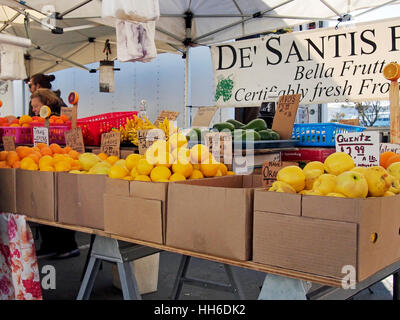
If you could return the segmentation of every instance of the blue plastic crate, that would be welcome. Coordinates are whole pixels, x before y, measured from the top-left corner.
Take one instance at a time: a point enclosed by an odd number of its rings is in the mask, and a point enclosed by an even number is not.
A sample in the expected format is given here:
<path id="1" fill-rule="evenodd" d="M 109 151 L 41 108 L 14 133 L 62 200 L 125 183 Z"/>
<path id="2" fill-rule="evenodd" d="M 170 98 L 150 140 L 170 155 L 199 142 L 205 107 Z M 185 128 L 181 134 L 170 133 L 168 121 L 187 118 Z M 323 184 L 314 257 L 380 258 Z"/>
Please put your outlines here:
<path id="1" fill-rule="evenodd" d="M 292 139 L 296 141 L 296 146 L 308 146 L 335 147 L 335 137 L 337 133 L 357 132 L 361 132 L 365 130 L 365 128 L 357 126 L 348 125 L 336 123 L 315 123 L 311 124 L 294 124 Z"/>

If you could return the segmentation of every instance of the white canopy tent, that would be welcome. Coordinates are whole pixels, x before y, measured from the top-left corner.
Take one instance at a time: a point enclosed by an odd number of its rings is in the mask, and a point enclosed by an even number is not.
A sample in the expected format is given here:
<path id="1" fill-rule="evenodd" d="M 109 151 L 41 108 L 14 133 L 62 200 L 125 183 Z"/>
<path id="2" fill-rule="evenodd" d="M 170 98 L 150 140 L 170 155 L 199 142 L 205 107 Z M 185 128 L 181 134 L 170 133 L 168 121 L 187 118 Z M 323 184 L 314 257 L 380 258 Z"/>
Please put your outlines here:
<path id="1" fill-rule="evenodd" d="M 400 3 L 400 0 L 310 0 L 306 1 L 296 0 L 160 0 L 160 18 L 156 24 L 156 44 L 159 52 L 172 52 L 181 53 L 186 59 L 185 105 L 190 106 L 188 91 L 190 78 L 189 71 L 189 47 L 208 45 L 306 23 L 327 20 L 340 22 L 351 20 L 357 21 L 357 17 L 380 7 Z M 28 51 L 27 70 L 29 74 L 44 72 L 52 72 L 70 67 L 80 67 L 92 71 L 84 65 L 105 59 L 105 55 L 103 51 L 106 40 L 110 40 L 112 53 L 110 59 L 115 59 L 116 54 L 114 22 L 101 18 L 101 0 L 71 0 L 67 1 L 47 0 L 30 0 L 26 1 L 10 0 L 0 0 L 0 20 L 4 23 L 0 28 L 0 32 L 6 32 L 14 35 L 29 37 L 34 45 Z M 188 118 L 185 111 L 185 124 Z"/>

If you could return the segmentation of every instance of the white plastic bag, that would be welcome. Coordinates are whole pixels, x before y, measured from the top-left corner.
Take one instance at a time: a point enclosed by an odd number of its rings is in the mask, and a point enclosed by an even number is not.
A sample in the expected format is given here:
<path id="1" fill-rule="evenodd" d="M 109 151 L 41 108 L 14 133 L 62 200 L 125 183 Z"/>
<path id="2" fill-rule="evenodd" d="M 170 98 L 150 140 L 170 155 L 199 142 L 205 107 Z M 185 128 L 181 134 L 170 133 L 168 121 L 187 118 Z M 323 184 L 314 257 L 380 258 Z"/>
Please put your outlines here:
<path id="1" fill-rule="evenodd" d="M 24 53 L 24 48 L 8 44 L 0 44 L 0 80 L 22 80 L 27 78 L 25 66 Z"/>
<path id="2" fill-rule="evenodd" d="M 121 62 L 133 62 L 138 61 L 145 62 L 149 62 L 157 57 L 157 51 L 154 40 L 155 30 L 155 22 L 153 21 L 145 23 L 134 23 L 126 21 L 117 20 L 116 26 L 117 44 L 117 59 Z"/>
<path id="3" fill-rule="evenodd" d="M 102 0 L 102 17 L 107 18 L 111 17 L 123 20 L 135 22 L 143 22 L 154 21 L 158 20 L 160 15 L 159 4 L 159 0 Z"/>

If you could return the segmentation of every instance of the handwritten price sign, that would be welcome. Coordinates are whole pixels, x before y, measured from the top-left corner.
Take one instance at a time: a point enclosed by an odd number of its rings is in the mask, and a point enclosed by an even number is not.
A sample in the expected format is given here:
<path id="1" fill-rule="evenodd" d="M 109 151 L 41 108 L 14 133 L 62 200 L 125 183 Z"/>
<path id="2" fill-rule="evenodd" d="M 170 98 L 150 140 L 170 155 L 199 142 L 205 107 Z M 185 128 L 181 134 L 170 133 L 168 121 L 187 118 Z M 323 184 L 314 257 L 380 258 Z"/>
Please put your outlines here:
<path id="1" fill-rule="evenodd" d="M 350 155 L 353 159 L 356 165 L 364 167 L 379 166 L 380 144 L 379 137 L 379 132 L 371 131 L 366 132 L 340 133 L 336 134 L 336 152 L 344 152 Z"/>

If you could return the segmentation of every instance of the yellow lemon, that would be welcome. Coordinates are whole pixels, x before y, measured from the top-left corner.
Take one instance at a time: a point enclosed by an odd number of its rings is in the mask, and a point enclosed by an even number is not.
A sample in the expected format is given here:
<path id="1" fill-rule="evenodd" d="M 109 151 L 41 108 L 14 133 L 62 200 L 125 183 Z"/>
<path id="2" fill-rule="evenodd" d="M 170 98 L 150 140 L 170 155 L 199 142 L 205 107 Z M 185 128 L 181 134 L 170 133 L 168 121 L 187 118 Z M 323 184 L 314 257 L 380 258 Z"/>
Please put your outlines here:
<path id="1" fill-rule="evenodd" d="M 46 155 L 42 157 L 41 157 L 39 161 L 39 167 L 53 166 L 54 160 L 51 156 L 47 155 Z"/>
<path id="2" fill-rule="evenodd" d="M 306 185 L 304 189 L 309 190 L 313 189 L 313 185 L 319 176 L 323 174 L 323 173 L 324 172 L 319 169 L 310 169 L 304 172 L 305 174 L 306 179 L 305 181 Z"/>
<path id="3" fill-rule="evenodd" d="M 389 190 L 392 185 L 392 180 L 391 176 L 383 167 L 379 166 L 372 166 L 374 167 L 369 167 L 365 169 L 364 175 L 367 181 L 368 185 L 368 196 L 378 197 L 383 196 L 385 192 Z"/>
<path id="4" fill-rule="evenodd" d="M 138 154 L 129 154 L 126 159 L 125 164 L 128 169 L 128 170 L 132 170 L 135 166 L 136 167 L 139 160 L 142 159 L 142 155 Z"/>
<path id="5" fill-rule="evenodd" d="M 329 193 L 325 196 L 335 197 L 339 197 L 346 198 L 346 196 L 340 193 L 334 192 L 330 193 Z"/>
<path id="6" fill-rule="evenodd" d="M 400 180 L 400 162 L 395 162 L 391 164 L 390 164 L 387 169 L 387 172 L 395 178 L 399 180 Z"/>
<path id="7" fill-rule="evenodd" d="M 299 192 L 299 194 L 308 195 L 313 195 L 322 196 L 323 194 L 321 192 L 312 190 L 303 190 Z"/>
<path id="8" fill-rule="evenodd" d="M 171 175 L 171 171 L 166 167 L 162 166 L 156 166 L 151 172 L 150 177 L 152 181 L 167 180 L 168 180 Z"/>
<path id="9" fill-rule="evenodd" d="M 55 171 L 60 172 L 71 171 L 71 167 L 70 163 L 69 163 L 66 161 L 60 161 L 56 163 L 54 167 L 55 167 Z"/>
<path id="10" fill-rule="evenodd" d="M 186 136 L 181 133 L 175 133 L 170 136 L 168 141 L 170 146 L 172 149 L 173 150 L 181 147 L 187 145 L 187 141 Z"/>
<path id="11" fill-rule="evenodd" d="M 154 166 L 145 159 L 140 159 L 137 164 L 136 169 L 139 175 L 149 175 L 151 172 Z"/>
<path id="12" fill-rule="evenodd" d="M 193 165 L 193 169 L 196 170 L 200 170 L 201 168 L 200 164 L 191 164 Z"/>
<path id="13" fill-rule="evenodd" d="M 115 165 L 124 167 L 128 169 L 126 166 L 126 160 L 124 159 L 120 159 L 118 160 L 113 164 Z"/>
<path id="14" fill-rule="evenodd" d="M 324 195 L 328 194 L 329 193 L 334 192 L 336 185 L 337 180 L 337 176 L 330 174 L 322 174 L 315 180 L 313 186 L 312 191 L 317 191 Z"/>
<path id="15" fill-rule="evenodd" d="M 337 176 L 335 190 L 330 192 L 340 193 L 349 198 L 366 198 L 368 194 L 368 184 L 366 179 L 364 175 L 358 172 L 352 171 L 346 171 Z"/>
<path id="16" fill-rule="evenodd" d="M 146 175 L 138 175 L 133 179 L 136 181 L 144 181 L 149 182 L 152 180 Z"/>
<path id="17" fill-rule="evenodd" d="M 220 169 L 218 169 L 216 175 L 215 173 L 215 177 L 219 177 L 223 176 L 223 175 Z"/>
<path id="18" fill-rule="evenodd" d="M 177 155 L 174 161 L 182 163 L 190 163 L 191 161 L 191 151 L 185 147 L 181 147 L 181 148 L 175 150 L 178 150 Z"/>
<path id="19" fill-rule="evenodd" d="M 37 164 L 35 163 L 31 164 L 27 169 L 27 170 L 32 171 L 37 171 L 39 169 Z"/>
<path id="20" fill-rule="evenodd" d="M 330 155 L 325 159 L 324 164 L 325 171 L 330 174 L 337 175 L 338 175 L 346 171 L 348 171 L 355 167 L 355 164 L 351 156 L 343 152 L 337 152 Z"/>
<path id="21" fill-rule="evenodd" d="M 101 160 L 105 161 L 108 157 L 108 155 L 104 153 L 100 153 L 97 155 Z"/>
<path id="22" fill-rule="evenodd" d="M 129 174 L 129 172 L 126 168 L 122 166 L 114 165 L 109 170 L 108 175 L 110 178 L 117 179 L 121 179 L 125 177 Z"/>
<path id="23" fill-rule="evenodd" d="M 82 169 L 86 171 L 87 171 L 97 163 L 101 161 L 101 159 L 96 155 L 92 153 L 82 153 L 84 154 L 80 154 L 78 158 Z M 54 158 L 56 161 L 56 156 L 58 155 L 55 155 Z"/>
<path id="24" fill-rule="evenodd" d="M 317 169 L 321 171 L 321 174 L 323 174 L 325 169 L 324 168 L 324 164 L 322 162 L 318 161 L 312 161 L 308 163 L 307 163 L 305 167 L 303 169 L 304 172 L 311 170 L 315 170 Z"/>
<path id="25" fill-rule="evenodd" d="M 384 194 L 384 197 L 390 196 L 394 196 L 396 194 L 390 191 L 386 191 Z"/>
<path id="26" fill-rule="evenodd" d="M 191 179 L 200 179 L 204 178 L 204 176 L 200 170 L 194 169 L 190 177 L 188 178 Z"/>
<path id="27" fill-rule="evenodd" d="M 130 174 L 134 179 L 138 174 L 136 167 L 135 167 L 131 170 Z"/>
<path id="28" fill-rule="evenodd" d="M 228 171 L 227 173 L 228 177 L 230 175 L 235 175 L 235 172 L 231 171 Z"/>
<path id="29" fill-rule="evenodd" d="M 135 179 L 131 176 L 129 174 L 127 177 L 126 175 L 123 179 L 123 180 L 132 181 Z"/>
<path id="30" fill-rule="evenodd" d="M 301 169 L 297 166 L 287 166 L 278 171 L 277 178 L 278 181 L 286 182 L 290 185 L 298 192 L 304 189 L 305 187 L 305 180 L 306 178 L 304 173 L 302 169 Z"/>
<path id="31" fill-rule="evenodd" d="M 27 157 L 23 159 L 20 162 L 20 169 L 26 170 L 30 170 L 28 168 L 33 164 L 36 162 L 32 159 L 33 158 Z"/>
<path id="32" fill-rule="evenodd" d="M 219 169 L 221 172 L 223 176 L 227 175 L 228 169 L 226 165 L 222 163 L 219 164 Z"/>
<path id="33" fill-rule="evenodd" d="M 157 166 L 163 166 L 167 168 L 170 168 L 174 162 L 174 158 L 173 158 L 172 154 L 168 153 L 159 153 L 157 157 L 156 167 Z"/>
<path id="34" fill-rule="evenodd" d="M 104 161 L 106 161 L 112 165 L 113 165 L 120 159 L 116 156 L 110 156 Z"/>
<path id="35" fill-rule="evenodd" d="M 174 175 L 173 173 L 169 179 L 169 181 L 182 181 L 186 180 L 185 176 L 183 174 L 179 173 L 174 173 Z"/>
<path id="36" fill-rule="evenodd" d="M 278 192 L 282 192 L 295 194 L 296 192 L 296 190 L 289 184 L 285 182 L 281 181 L 274 181 L 272 185 L 268 190 L 269 191 Z"/>
<path id="37" fill-rule="evenodd" d="M 191 161 L 194 164 L 199 164 L 208 159 L 209 159 L 209 149 L 204 145 L 200 144 L 196 144 L 190 149 Z"/>
<path id="38" fill-rule="evenodd" d="M 187 163 L 175 162 L 174 163 L 172 166 L 172 172 L 175 173 L 179 173 L 183 175 L 186 178 L 190 177 L 193 172 L 193 167 L 191 163 Z"/>
<path id="39" fill-rule="evenodd" d="M 83 174 L 83 172 L 78 170 L 72 170 L 70 171 L 69 172 L 69 173 L 74 174 Z"/>
<path id="40" fill-rule="evenodd" d="M 42 166 L 41 168 L 40 166 L 40 171 L 49 172 L 53 172 L 55 171 L 54 167 L 50 166 Z"/>

